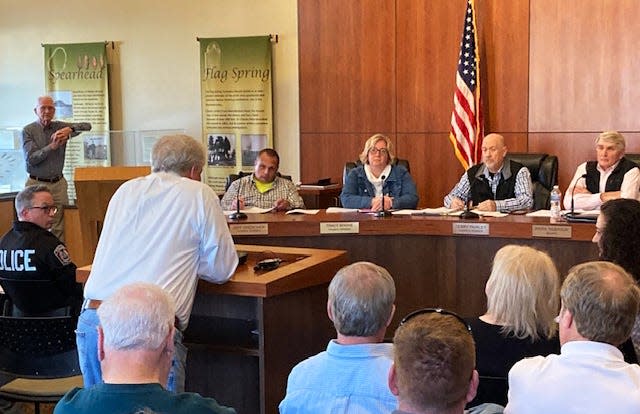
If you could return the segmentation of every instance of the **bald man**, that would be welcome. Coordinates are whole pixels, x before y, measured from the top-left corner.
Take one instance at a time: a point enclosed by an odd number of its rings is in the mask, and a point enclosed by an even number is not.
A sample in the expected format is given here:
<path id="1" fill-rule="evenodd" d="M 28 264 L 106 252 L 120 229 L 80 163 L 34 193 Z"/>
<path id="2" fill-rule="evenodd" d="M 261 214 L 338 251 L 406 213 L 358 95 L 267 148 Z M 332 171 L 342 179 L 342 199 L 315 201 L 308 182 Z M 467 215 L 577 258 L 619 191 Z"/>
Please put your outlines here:
<path id="1" fill-rule="evenodd" d="M 448 195 L 444 199 L 445 207 L 455 209 L 463 209 L 470 199 L 477 210 L 509 212 L 530 209 L 533 205 L 532 183 L 529 170 L 521 164 L 511 160 L 504 161 L 508 152 L 504 141 L 504 137 L 498 134 L 489 134 L 484 139 L 482 145 L 482 155 L 483 163 L 470 167 L 462 176 L 460 180 Z"/>

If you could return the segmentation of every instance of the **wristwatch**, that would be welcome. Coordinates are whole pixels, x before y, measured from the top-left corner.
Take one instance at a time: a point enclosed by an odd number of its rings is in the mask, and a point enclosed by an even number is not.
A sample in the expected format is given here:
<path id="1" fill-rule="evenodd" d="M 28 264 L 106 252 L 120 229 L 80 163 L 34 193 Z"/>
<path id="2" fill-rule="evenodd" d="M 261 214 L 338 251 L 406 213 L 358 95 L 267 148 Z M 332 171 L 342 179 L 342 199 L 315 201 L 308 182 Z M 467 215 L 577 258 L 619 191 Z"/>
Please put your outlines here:
<path id="1" fill-rule="evenodd" d="M 76 132 L 75 127 L 74 125 L 70 125 L 70 128 L 72 132 Z"/>

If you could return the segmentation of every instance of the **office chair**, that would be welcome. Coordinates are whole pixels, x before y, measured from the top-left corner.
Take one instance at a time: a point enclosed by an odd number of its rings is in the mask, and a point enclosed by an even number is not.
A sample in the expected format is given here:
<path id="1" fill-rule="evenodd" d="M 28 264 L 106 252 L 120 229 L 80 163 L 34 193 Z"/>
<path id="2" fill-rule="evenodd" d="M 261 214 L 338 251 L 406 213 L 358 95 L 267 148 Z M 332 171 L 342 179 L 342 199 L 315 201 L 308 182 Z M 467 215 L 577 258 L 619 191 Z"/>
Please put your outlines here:
<path id="1" fill-rule="evenodd" d="M 78 361 L 75 333 L 77 319 L 71 316 L 55 317 L 20 317 L 0 316 L 0 372 L 15 378 L 0 387 L 0 397 L 11 401 L 35 403 L 35 414 L 40 414 L 40 403 L 55 403 L 61 399 L 64 394 L 75 387 L 82 387 L 83 383 Z"/>
<path id="2" fill-rule="evenodd" d="M 558 160 L 557 156 L 540 153 L 508 153 L 506 157 L 527 167 L 530 173 L 533 186 L 533 192 L 534 204 L 532 210 L 550 209 L 550 193 L 558 182 Z"/>
<path id="3" fill-rule="evenodd" d="M 60 289 L 58 282 L 50 280 L 9 279 L 0 277 L 0 285 L 9 299 L 4 302 L 3 311 L 3 315 L 8 316 L 34 317 L 57 316 L 69 316 L 79 314 L 82 298 L 81 285 L 76 286 L 77 292 L 74 299 Z"/>
<path id="4" fill-rule="evenodd" d="M 227 191 L 231 184 L 233 182 L 238 179 L 248 175 L 252 174 L 252 172 L 239 171 L 238 173 L 234 173 L 230 174 L 229 175 L 226 179 L 225 186 L 225 192 Z M 292 179 L 291 175 L 284 175 L 279 172 L 275 173 L 279 177 L 292 181 Z"/>

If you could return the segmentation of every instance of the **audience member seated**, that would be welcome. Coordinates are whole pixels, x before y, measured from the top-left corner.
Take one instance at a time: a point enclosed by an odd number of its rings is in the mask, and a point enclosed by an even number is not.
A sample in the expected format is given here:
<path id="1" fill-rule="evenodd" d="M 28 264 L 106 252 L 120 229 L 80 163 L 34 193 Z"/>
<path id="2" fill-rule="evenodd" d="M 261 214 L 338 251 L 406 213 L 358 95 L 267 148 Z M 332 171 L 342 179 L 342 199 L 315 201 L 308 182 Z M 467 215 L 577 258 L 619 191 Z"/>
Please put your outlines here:
<path id="1" fill-rule="evenodd" d="M 478 373 L 475 369 L 475 357 L 474 342 L 469 328 L 459 316 L 440 309 L 423 309 L 413 312 L 404 318 L 394 337 L 394 363 L 389 372 L 388 380 L 390 389 L 398 398 L 398 409 L 393 414 L 462 414 L 466 403 L 474 398 L 479 380 Z M 502 407 L 492 404 L 484 404 L 469 412 L 486 414 L 502 412 Z"/>
<path id="2" fill-rule="evenodd" d="M 174 353 L 174 326 L 176 307 L 172 297 L 156 284 L 134 283 L 120 288 L 103 303 L 98 310 L 100 325 L 98 329 L 98 351 L 102 369 L 104 383 L 97 384 L 90 388 L 76 388 L 67 393 L 55 407 L 54 414 L 78 414 L 83 413 L 128 414 L 138 412 L 150 412 L 180 414 L 212 413 L 227 414 L 235 413 L 234 409 L 219 405 L 215 400 L 192 393 L 173 393 L 165 389 L 167 379 Z"/>
<path id="3" fill-rule="evenodd" d="M 507 375 L 512 366 L 525 357 L 558 353 L 560 349 L 556 323 L 553 319 L 558 315 L 560 278 L 557 269 L 548 254 L 527 246 L 508 245 L 499 249 L 494 258 L 492 271 L 485 288 L 488 307 L 486 313 L 478 318 L 467 320 L 471 326 L 476 346 L 476 367 L 481 377 L 477 398 L 469 406 L 487 402 L 505 405 L 507 401 Z"/>
<path id="4" fill-rule="evenodd" d="M 507 154 L 507 148 L 504 142 L 504 137 L 498 134 L 490 134 L 483 138 L 482 147 L 482 163 L 471 167 L 464 173 L 459 181 L 444 199 L 445 207 L 455 209 L 463 209 L 469 199 L 478 210 L 508 212 L 531 209 L 533 205 L 533 194 L 531 176 L 529 170 L 523 165 L 512 160 L 504 161 Z"/>
<path id="5" fill-rule="evenodd" d="M 637 250 L 640 245 L 640 202 L 632 199 L 616 199 L 605 202 L 602 206 L 596 224 L 596 232 L 592 241 L 598 244 L 600 257 L 603 260 L 615 263 L 624 268 L 636 281 L 640 281 L 640 255 Z M 636 355 L 640 355 L 640 319 L 637 316 L 631 336 Z"/>
<path id="6" fill-rule="evenodd" d="M 82 298 L 82 286 L 75 281 L 76 266 L 72 261 L 64 244 L 50 231 L 57 211 L 51 192 L 46 185 L 34 185 L 26 187 L 16 195 L 15 202 L 17 218 L 12 227 L 0 240 L 0 277 L 4 279 L 52 281 L 57 292 L 45 298 L 50 300 L 49 303 L 39 303 L 38 308 L 42 311 L 41 316 L 59 308 L 72 307 L 74 313 L 78 314 Z M 18 286 L 5 290 L 11 293 L 10 298 L 15 303 L 28 303 L 32 300 L 42 300 L 41 292 L 34 292 L 26 285 L 22 287 Z M 27 309 L 22 309 L 21 316 L 29 316 Z"/>
<path id="7" fill-rule="evenodd" d="M 621 198 L 639 199 L 640 179 L 640 170 L 638 165 L 624 157 L 625 151 L 625 137 L 617 131 L 605 131 L 599 135 L 595 142 L 597 160 L 583 163 L 579 165 L 573 178 L 565 193 L 564 200 L 564 209 L 571 209 L 572 193 L 575 209 L 594 210 L 599 209 L 603 202 L 614 199 Z"/>
<path id="8" fill-rule="evenodd" d="M 362 164 L 351 170 L 348 175 L 344 184 L 340 198 L 343 207 L 350 208 L 371 209 L 375 211 L 393 209 L 415 209 L 418 204 L 418 197 L 415 183 L 410 174 L 403 165 L 391 165 L 396 158 L 392 142 L 387 136 L 380 134 L 375 134 L 365 141 L 364 149 L 359 156 Z"/>
<path id="9" fill-rule="evenodd" d="M 277 211 L 283 211 L 298 208 L 305 208 L 304 203 L 292 181 L 277 176 L 280 161 L 278 153 L 269 147 L 260 151 L 255 160 L 253 174 L 235 180 L 226 191 L 221 201 L 223 211 L 236 210 L 238 201 L 241 209 L 248 207 L 273 208 Z"/>
<path id="10" fill-rule="evenodd" d="M 560 355 L 539 356 L 525 359 L 515 364 L 509 373 L 509 400 L 504 412 L 521 414 L 536 413 L 608 413 L 625 414 L 640 413 L 640 365 L 626 363 L 621 352 L 616 347 L 624 342 L 629 336 L 640 306 L 640 292 L 633 278 L 618 265 L 607 262 L 590 262 L 572 267 L 564 282 L 561 291 L 561 308 L 559 318 Z"/>
<path id="11" fill-rule="evenodd" d="M 330 283 L 328 292 L 327 313 L 337 332 L 337 338 L 329 342 L 327 350 L 305 360 L 294 367 L 288 378 L 286 396 L 279 406 L 280 414 L 312 413 L 316 414 L 381 413 L 391 413 L 397 404 L 396 399 L 387 386 L 387 377 L 392 361 L 392 344 L 382 343 L 386 330 L 392 319 L 395 309 L 395 287 L 393 279 L 384 268 L 368 262 L 358 262 L 340 269 Z"/>

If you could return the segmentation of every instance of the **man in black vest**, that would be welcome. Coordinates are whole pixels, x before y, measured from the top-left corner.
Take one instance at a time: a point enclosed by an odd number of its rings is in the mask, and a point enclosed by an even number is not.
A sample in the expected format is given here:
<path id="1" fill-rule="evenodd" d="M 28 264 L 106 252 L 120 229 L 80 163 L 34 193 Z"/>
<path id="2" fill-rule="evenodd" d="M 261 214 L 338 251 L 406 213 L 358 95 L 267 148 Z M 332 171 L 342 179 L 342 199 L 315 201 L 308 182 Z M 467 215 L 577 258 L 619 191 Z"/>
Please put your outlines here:
<path id="1" fill-rule="evenodd" d="M 625 149 L 625 137 L 617 131 L 605 131 L 599 135 L 595 142 L 597 161 L 590 161 L 580 164 L 565 194 L 564 201 L 565 210 L 571 207 L 572 193 L 575 208 L 585 210 L 597 210 L 606 201 L 620 198 L 639 199 L 640 175 L 640 170 L 636 164 L 624 157 Z"/>
<path id="2" fill-rule="evenodd" d="M 470 167 L 462 176 L 460 180 L 448 195 L 444 199 L 445 208 L 460 209 L 464 208 L 467 200 L 471 200 L 478 210 L 509 212 L 528 209 L 533 206 L 532 184 L 529 170 L 521 164 L 511 160 L 505 161 L 507 148 L 504 142 L 504 137 L 498 134 L 489 134 L 484 139 L 482 145 L 482 153 L 483 163 Z"/>

